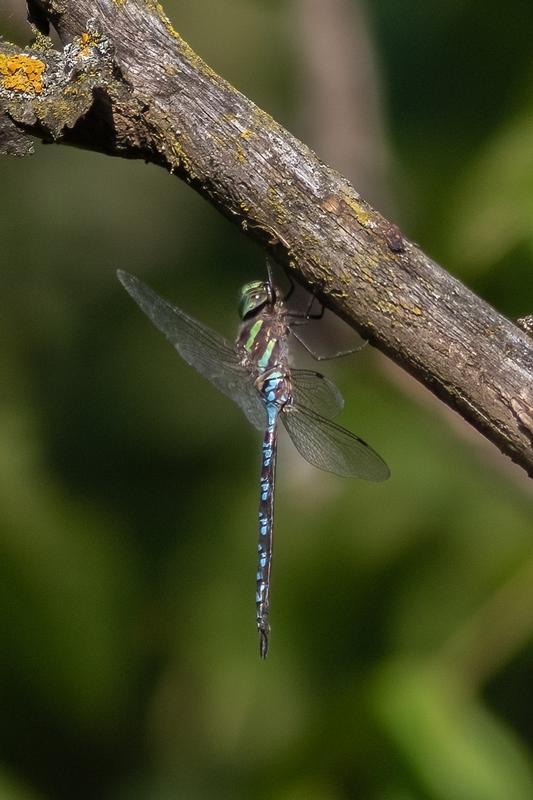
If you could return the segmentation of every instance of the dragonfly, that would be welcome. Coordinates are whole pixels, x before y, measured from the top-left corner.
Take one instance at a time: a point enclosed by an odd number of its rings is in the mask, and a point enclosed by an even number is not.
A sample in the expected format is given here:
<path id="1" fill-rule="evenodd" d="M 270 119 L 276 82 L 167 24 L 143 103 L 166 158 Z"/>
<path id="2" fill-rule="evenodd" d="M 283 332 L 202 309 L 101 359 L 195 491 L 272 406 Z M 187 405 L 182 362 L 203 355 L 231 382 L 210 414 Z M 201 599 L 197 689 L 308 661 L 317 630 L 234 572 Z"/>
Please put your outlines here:
<path id="1" fill-rule="evenodd" d="M 327 356 L 309 345 L 303 332 L 305 327 L 322 318 L 325 310 L 312 311 L 315 295 L 304 310 L 291 301 L 294 285 L 287 276 L 289 290 L 280 289 L 281 280 L 276 278 L 272 265 L 268 263 L 268 279 L 249 282 L 240 291 L 239 305 L 240 327 L 235 342 L 229 341 L 160 296 L 143 282 L 129 273 L 119 270 L 117 275 L 124 288 L 152 322 L 166 337 L 185 361 L 239 406 L 251 424 L 263 433 L 260 477 L 258 563 L 256 577 L 256 620 L 261 658 L 266 658 L 269 647 L 270 629 L 270 599 L 274 513 L 274 492 L 279 421 L 283 425 L 296 448 L 306 461 L 318 468 L 338 475 L 374 481 L 385 481 L 391 473 L 383 460 L 364 440 L 332 421 L 345 405 L 341 393 L 333 382 L 317 371 L 292 367 L 289 340 L 294 336 L 319 360 Z M 351 350 L 359 349 L 366 342 L 353 332 L 358 340 Z"/>

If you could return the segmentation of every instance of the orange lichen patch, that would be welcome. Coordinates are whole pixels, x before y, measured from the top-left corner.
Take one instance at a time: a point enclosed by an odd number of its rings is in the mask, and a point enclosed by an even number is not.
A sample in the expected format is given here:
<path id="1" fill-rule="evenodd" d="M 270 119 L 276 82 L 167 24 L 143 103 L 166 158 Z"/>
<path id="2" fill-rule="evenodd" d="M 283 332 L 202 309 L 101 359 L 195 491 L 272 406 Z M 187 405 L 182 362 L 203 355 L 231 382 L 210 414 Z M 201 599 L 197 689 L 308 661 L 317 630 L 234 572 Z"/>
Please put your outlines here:
<path id="1" fill-rule="evenodd" d="M 39 94 L 43 89 L 42 76 L 46 67 L 45 63 L 36 58 L 20 54 L 9 56 L 0 53 L 0 83 L 5 89 L 18 92 Z"/>
<path id="2" fill-rule="evenodd" d="M 90 55 L 90 50 L 93 45 L 97 42 L 97 38 L 87 32 L 83 32 L 80 37 L 80 51 L 81 55 L 86 56 Z"/>

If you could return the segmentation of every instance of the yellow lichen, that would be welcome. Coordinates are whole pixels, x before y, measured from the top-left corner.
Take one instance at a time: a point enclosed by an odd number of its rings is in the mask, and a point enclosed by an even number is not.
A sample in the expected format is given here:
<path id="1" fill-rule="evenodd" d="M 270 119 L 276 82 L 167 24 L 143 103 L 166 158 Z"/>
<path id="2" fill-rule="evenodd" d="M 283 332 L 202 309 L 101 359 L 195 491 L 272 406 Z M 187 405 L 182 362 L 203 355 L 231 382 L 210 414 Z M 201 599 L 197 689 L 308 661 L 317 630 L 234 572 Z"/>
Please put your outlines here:
<path id="1" fill-rule="evenodd" d="M 165 12 L 159 0 L 144 0 L 146 7 L 157 15 L 170 35 L 178 42 L 182 51 L 184 57 L 188 59 L 195 67 L 198 71 L 219 82 L 223 82 L 219 75 L 201 59 L 175 29 Z M 115 0 L 115 2 L 125 2 L 125 0 Z"/>
<path id="2" fill-rule="evenodd" d="M 252 108 L 252 121 L 255 126 L 260 129 L 271 132 L 278 131 L 279 127 L 273 118 L 269 114 L 259 107 L 254 105 Z"/>
<path id="3" fill-rule="evenodd" d="M 32 93 L 37 94 L 43 92 L 42 76 L 46 67 L 45 63 L 36 58 L 21 54 L 9 56 L 0 53 L 0 83 L 5 89 L 17 92 Z"/>
<path id="4" fill-rule="evenodd" d="M 210 139 L 219 149 L 224 150 L 226 149 L 226 140 L 222 137 L 213 132 L 206 134 Z"/>
<path id="5" fill-rule="evenodd" d="M 398 313 L 398 308 L 397 304 L 383 300 L 381 300 L 376 304 L 378 309 L 384 314 L 390 316 L 396 317 Z"/>
<path id="6" fill-rule="evenodd" d="M 373 276 L 371 271 L 368 267 L 364 266 L 360 266 L 359 268 L 362 275 L 363 279 L 364 280 L 369 283 L 374 283 L 374 276 Z"/>
<path id="7" fill-rule="evenodd" d="M 402 298 L 396 299 L 391 296 L 388 300 L 384 298 L 377 302 L 377 306 L 381 312 L 390 316 L 407 321 L 408 321 L 410 316 L 419 317 L 425 316 L 423 310 L 417 306 L 411 306 Z"/>
<path id="8" fill-rule="evenodd" d="M 235 154 L 236 159 L 241 163 L 245 163 L 247 159 L 246 160 L 246 155 L 244 149 L 241 144 L 237 143 Z"/>
<path id="9" fill-rule="evenodd" d="M 351 195 L 343 192 L 342 196 L 334 195 L 328 195 L 322 199 L 320 204 L 323 210 L 335 216 L 353 217 L 363 227 L 371 227 L 372 223 L 372 217 L 370 212 L 366 210 L 362 203 Z"/>
<path id="10" fill-rule="evenodd" d="M 269 205 L 275 214 L 277 222 L 281 224 L 285 223 L 290 219 L 290 215 L 284 205 L 284 196 L 276 187 L 268 187 L 266 194 L 266 198 Z"/>
<path id="11" fill-rule="evenodd" d="M 346 205 L 350 208 L 359 224 L 364 227 L 368 226 L 371 220 L 371 215 L 363 206 L 360 202 L 346 194 L 343 199 Z"/>
<path id="12" fill-rule="evenodd" d="M 172 171 L 177 168 L 181 167 L 185 172 L 187 176 L 187 179 L 195 179 L 197 177 L 190 159 L 187 152 L 186 147 L 182 142 L 176 139 L 171 144 L 171 149 L 174 157 L 172 165 Z"/>
<path id="13" fill-rule="evenodd" d="M 240 132 L 239 137 L 247 141 L 256 136 L 255 132 L 247 128 Z"/>

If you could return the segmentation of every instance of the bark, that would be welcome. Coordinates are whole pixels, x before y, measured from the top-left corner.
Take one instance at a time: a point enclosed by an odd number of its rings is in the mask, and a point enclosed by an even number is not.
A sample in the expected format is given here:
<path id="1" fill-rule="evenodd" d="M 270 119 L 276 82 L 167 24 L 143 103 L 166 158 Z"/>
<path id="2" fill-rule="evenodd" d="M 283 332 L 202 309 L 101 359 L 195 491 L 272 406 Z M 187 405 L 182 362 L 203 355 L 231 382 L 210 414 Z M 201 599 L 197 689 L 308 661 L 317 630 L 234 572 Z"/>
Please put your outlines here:
<path id="1" fill-rule="evenodd" d="M 149 0 L 29 0 L 30 17 L 39 34 L 31 48 L 22 49 L 0 41 L 0 152 L 23 155 L 31 151 L 32 137 L 93 149 L 107 154 L 153 162 L 184 179 L 245 232 L 256 239 L 300 281 L 377 346 L 416 377 L 533 476 L 533 339 L 432 261 L 395 226 L 364 201 L 346 179 L 319 160 L 315 154 L 208 67 L 173 30 L 159 3 Z M 58 33 L 62 49 L 55 49 L 47 37 L 49 23 Z"/>

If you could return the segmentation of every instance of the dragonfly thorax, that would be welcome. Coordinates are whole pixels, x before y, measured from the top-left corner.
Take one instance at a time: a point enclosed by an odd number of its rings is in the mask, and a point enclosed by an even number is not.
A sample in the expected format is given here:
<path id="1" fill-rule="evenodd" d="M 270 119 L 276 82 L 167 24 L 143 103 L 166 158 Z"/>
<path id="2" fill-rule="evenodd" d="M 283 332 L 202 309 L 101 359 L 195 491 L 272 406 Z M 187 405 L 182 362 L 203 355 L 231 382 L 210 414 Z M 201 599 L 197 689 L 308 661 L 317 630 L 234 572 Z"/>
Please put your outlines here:
<path id="1" fill-rule="evenodd" d="M 262 308 L 267 305 L 272 305 L 275 301 L 275 297 L 274 292 L 269 282 L 261 281 L 254 281 L 244 285 L 240 291 L 239 312 L 240 318 L 244 320 L 255 314 Z"/>

